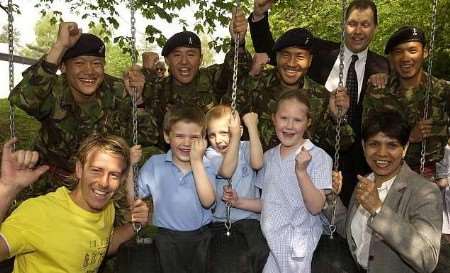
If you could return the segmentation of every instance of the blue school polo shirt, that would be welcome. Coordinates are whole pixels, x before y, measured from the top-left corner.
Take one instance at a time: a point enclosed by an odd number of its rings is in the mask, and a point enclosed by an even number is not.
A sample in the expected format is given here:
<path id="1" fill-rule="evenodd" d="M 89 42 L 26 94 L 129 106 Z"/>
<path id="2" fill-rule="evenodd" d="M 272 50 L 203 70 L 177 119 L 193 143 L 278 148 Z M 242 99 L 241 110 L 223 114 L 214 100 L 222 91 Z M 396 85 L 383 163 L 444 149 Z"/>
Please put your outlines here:
<path id="1" fill-rule="evenodd" d="M 238 163 L 235 171 L 232 177 L 232 186 L 236 191 L 240 198 L 244 198 L 255 199 L 260 197 L 259 190 L 255 185 L 256 175 L 256 171 L 253 170 L 250 163 L 250 141 L 242 141 L 240 142 Z M 214 210 L 213 217 L 215 222 L 226 222 L 226 204 L 222 201 L 223 193 L 223 187 L 229 184 L 227 180 L 218 175 L 217 175 L 215 180 L 216 186 L 216 205 Z M 259 220 L 259 214 L 246 210 L 235 208 L 231 208 L 230 217 L 232 222 L 245 219 L 254 219 Z M 222 155 L 211 147 L 209 147 L 206 152 L 206 156 L 217 169 L 219 169 L 223 159 Z"/>
<path id="2" fill-rule="evenodd" d="M 165 154 L 155 155 L 148 159 L 140 171 L 138 179 L 139 196 L 142 198 L 151 196 L 153 200 L 154 211 L 152 220 L 155 226 L 177 231 L 190 231 L 198 229 L 212 221 L 212 216 L 211 209 L 207 209 L 202 206 L 199 200 L 192 171 L 190 171 L 185 174 L 172 162 L 172 152 L 170 151 Z M 204 159 L 204 166 L 210 182 L 214 186 L 214 182 L 216 170 L 207 159 Z"/>

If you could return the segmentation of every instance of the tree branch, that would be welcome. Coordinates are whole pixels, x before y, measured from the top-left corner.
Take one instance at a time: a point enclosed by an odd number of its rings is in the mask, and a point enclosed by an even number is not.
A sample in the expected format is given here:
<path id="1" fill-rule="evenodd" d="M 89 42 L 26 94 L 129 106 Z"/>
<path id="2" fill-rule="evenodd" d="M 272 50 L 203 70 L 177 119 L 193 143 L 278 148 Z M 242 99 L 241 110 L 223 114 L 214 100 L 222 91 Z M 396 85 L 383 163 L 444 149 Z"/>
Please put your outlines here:
<path id="1" fill-rule="evenodd" d="M 4 6 L 0 4 L 0 8 L 6 12 L 8 15 L 8 10 L 7 6 Z"/>

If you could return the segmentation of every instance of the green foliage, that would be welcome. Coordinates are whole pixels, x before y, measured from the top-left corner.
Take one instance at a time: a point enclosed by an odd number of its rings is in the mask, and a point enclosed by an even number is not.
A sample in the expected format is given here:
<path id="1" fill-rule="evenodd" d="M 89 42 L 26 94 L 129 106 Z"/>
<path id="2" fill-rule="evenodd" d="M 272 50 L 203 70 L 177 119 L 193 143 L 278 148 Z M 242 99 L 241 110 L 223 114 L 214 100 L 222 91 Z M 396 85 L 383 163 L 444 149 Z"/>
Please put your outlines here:
<path id="1" fill-rule="evenodd" d="M 193 15 L 196 21 L 193 27 L 196 31 L 211 34 L 218 25 L 224 26 L 228 25 L 231 9 L 237 2 L 233 0 L 216 0 L 212 1 L 208 0 L 161 0 L 157 1 L 135 0 L 135 7 L 146 19 L 153 20 L 158 18 L 164 20 L 169 23 L 178 24 L 186 28 L 188 23 L 181 19 L 179 13 L 182 8 L 192 6 L 196 7 Z M 123 7 L 123 1 L 111 0 L 101 0 L 97 1 L 89 0 L 80 0 L 78 1 L 64 0 L 65 6 L 73 12 L 81 15 L 83 19 L 87 19 L 94 24 L 100 23 L 105 28 L 112 26 L 116 30 L 119 25 L 119 7 Z M 159 46 L 163 45 L 167 39 L 160 30 L 148 24 L 145 30 L 147 39 L 150 43 L 157 42 Z M 54 11 L 53 4 L 56 0 L 39 0 L 35 7 L 40 9 L 41 13 L 45 15 L 48 11 Z M 114 42 L 118 42 L 122 47 L 129 47 L 129 37 L 116 37 Z M 223 38 L 215 38 L 211 44 L 216 46 L 218 49 L 222 49 Z M 250 0 L 241 0 L 242 5 L 249 6 Z M 129 7 L 128 1 L 124 2 Z"/>
<path id="2" fill-rule="evenodd" d="M 214 62 L 214 53 L 210 47 L 205 45 L 209 45 L 209 40 L 212 38 L 208 35 L 203 33 L 199 35 L 201 36 L 200 37 L 202 46 L 202 53 L 203 57 L 202 62 L 202 66 L 206 67 L 207 66 L 212 65 Z"/>
<path id="3" fill-rule="evenodd" d="M 304 27 L 309 28 L 316 36 L 335 41 L 340 41 L 341 17 L 341 8 L 340 1 L 332 0 L 313 0 L 309 1 L 301 0 L 294 0 L 290 1 L 281 1 L 275 5 L 271 13 L 270 19 L 274 37 L 278 37 L 283 32 L 293 27 Z M 373 2 L 377 3 L 379 24 L 377 33 L 371 45 L 371 49 L 383 55 L 384 46 L 391 34 L 401 26 L 410 25 L 418 26 L 426 31 L 428 39 L 430 38 L 431 28 L 431 1 L 415 0 L 379 0 Z M 437 77 L 450 79 L 450 12 L 450 0 L 441 0 L 438 7 L 437 26 L 435 47 L 433 60 L 434 62 L 433 72 Z"/>
<path id="4" fill-rule="evenodd" d="M 1 27 L 0 38 L 0 43 L 8 43 L 9 39 L 8 38 L 8 25 L 6 24 Z M 16 44 L 19 42 L 21 33 L 16 29 L 15 28 L 13 32 L 14 38 L 13 37 L 14 44 Z"/>
<path id="5" fill-rule="evenodd" d="M 127 68 L 131 67 L 131 58 L 129 54 L 124 54 L 122 49 L 116 44 L 108 43 L 106 46 L 106 62 L 105 71 L 106 73 L 117 77 L 122 78 L 123 73 Z"/>

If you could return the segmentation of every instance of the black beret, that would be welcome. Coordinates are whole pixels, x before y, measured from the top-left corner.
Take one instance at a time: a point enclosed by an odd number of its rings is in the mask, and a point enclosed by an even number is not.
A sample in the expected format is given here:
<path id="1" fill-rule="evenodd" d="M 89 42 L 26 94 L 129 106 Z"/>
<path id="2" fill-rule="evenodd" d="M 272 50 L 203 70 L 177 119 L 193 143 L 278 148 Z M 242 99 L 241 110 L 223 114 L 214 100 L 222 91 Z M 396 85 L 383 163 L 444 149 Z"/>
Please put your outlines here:
<path id="1" fill-rule="evenodd" d="M 400 44 L 408 42 L 415 41 L 422 43 L 425 47 L 426 41 L 425 35 L 424 33 L 420 28 L 408 26 L 404 26 L 406 27 L 402 27 L 395 32 L 389 39 L 386 45 L 385 50 L 385 54 L 389 54 L 392 50 L 395 47 Z"/>
<path id="2" fill-rule="evenodd" d="M 295 28 L 289 30 L 279 37 L 275 43 L 273 49 L 276 52 L 288 47 L 298 47 L 307 49 L 311 49 L 314 37 L 310 31 L 304 28 Z"/>
<path id="3" fill-rule="evenodd" d="M 98 37 L 92 34 L 86 33 L 82 33 L 80 37 L 76 43 L 72 47 L 67 50 L 62 58 L 62 62 L 63 61 L 80 56 L 93 56 L 105 58 L 105 46 L 102 40 Z"/>
<path id="4" fill-rule="evenodd" d="M 195 33 L 188 31 L 183 31 L 173 35 L 172 37 L 168 39 L 164 46 L 162 50 L 162 54 L 161 55 L 165 57 L 170 54 L 170 52 L 174 50 L 175 48 L 180 47 L 196 48 L 201 49 L 201 43 L 200 39 Z"/>

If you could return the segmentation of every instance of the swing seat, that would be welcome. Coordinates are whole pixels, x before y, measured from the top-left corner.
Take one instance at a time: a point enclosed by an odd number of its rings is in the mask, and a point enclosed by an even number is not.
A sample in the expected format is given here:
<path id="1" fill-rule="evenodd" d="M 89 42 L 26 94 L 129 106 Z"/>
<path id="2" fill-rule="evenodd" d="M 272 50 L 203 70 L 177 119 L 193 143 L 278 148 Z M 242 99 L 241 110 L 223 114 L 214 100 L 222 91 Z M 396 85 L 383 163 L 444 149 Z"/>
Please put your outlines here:
<path id="1" fill-rule="evenodd" d="M 137 273 L 160 273 L 160 268 L 154 243 L 137 244 L 135 240 L 131 240 L 126 243 L 122 245 L 119 249 L 115 263 L 115 272 L 120 273 L 126 273 L 130 272 Z"/>
<path id="2" fill-rule="evenodd" d="M 212 228 L 213 234 L 209 249 L 208 270 L 209 273 L 251 273 L 250 262 L 246 254 L 247 252 L 247 246 L 244 238 L 240 233 L 231 231 L 231 236 L 226 236 L 226 229 L 224 228 Z"/>
<path id="3" fill-rule="evenodd" d="M 322 235 L 313 256 L 311 267 L 311 272 L 314 273 L 358 273 L 359 270 L 351 254 L 346 240 L 336 233 L 334 234 L 332 240 L 329 235 Z"/>

